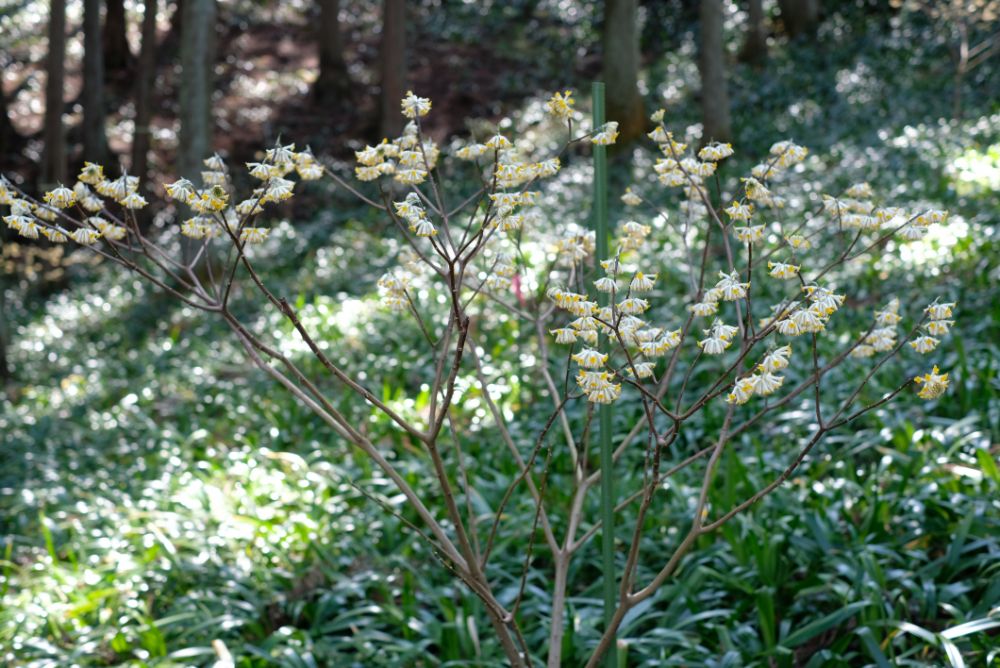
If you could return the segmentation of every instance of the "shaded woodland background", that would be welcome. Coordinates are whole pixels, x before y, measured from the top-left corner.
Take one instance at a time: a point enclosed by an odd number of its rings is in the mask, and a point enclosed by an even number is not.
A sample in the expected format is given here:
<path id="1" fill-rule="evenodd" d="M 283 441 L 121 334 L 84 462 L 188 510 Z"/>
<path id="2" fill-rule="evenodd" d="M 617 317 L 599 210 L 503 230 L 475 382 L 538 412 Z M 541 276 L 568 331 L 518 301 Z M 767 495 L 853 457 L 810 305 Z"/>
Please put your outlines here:
<path id="1" fill-rule="evenodd" d="M 916 404 L 872 416 L 760 507 L 760 512 L 725 531 L 678 574 L 677 583 L 623 628 L 627 665 L 747 666 L 946 665 L 937 634 L 964 622 L 996 615 L 1000 600 L 1000 301 L 995 288 L 1000 277 L 1000 3 L 995 0 L 647 0 L 375 1 L 0 0 L 0 172 L 31 194 L 74 179 L 85 159 L 139 175 L 152 212 L 143 222 L 155 236 L 179 225 L 162 187 L 182 174 L 196 180 L 202 159 L 218 151 L 232 166 L 255 159 L 277 140 L 311 146 L 318 157 L 349 174 L 354 150 L 400 132 L 399 100 L 408 89 L 434 100 L 425 128 L 445 147 L 483 129 L 538 124 L 542 102 L 555 90 L 574 89 L 583 109 L 592 79 L 608 83 L 608 117 L 622 124 L 611 176 L 613 194 L 649 173 L 652 151 L 643 139 L 650 111 L 666 106 L 670 126 L 696 139 L 734 142 L 733 180 L 777 139 L 792 138 L 813 151 L 804 191 L 816 196 L 865 180 L 888 198 L 951 210 L 950 231 L 893 262 L 866 267 L 861 280 L 869 290 L 947 290 L 958 302 L 953 394 L 928 417 Z M 0 224 L 0 573 L 0 663 L 15 666 L 499 666 L 474 597 L 457 589 L 402 521 L 359 492 L 358 483 L 384 493 L 381 504 L 405 513 L 382 480 L 302 409 L 245 368 L 221 328 L 78 250 L 20 239 Z M 417 411 L 421 370 L 376 353 L 388 349 L 419 356 L 420 332 L 375 309 L 374 282 L 399 249 L 386 225 L 328 184 L 311 184 L 272 215 L 281 247 L 262 250 L 280 290 L 298 299 L 311 324 L 399 405 Z M 719 504 L 759 485 L 777 467 L 766 442 L 754 441 L 728 459 Z M 575 589 L 565 665 L 574 665 L 594 641 L 601 612 L 596 588 Z M 968 665 L 998 665 L 1000 638 L 993 628 L 962 639 Z M 516 373 L 515 332 L 504 330 L 487 353 L 499 370 Z M 587 197 L 565 188 L 551 221 L 586 219 Z M 490 462 L 488 426 L 466 450 Z M 405 449 L 385 424 L 372 423 L 372 438 Z M 585 184 L 584 156 L 569 154 L 566 171 Z M 513 565 L 520 562 L 523 535 L 501 546 Z M 541 584 L 527 618 L 547 615 Z M 791 420 L 775 425 L 768 438 L 794 437 Z M 499 461 L 486 490 L 514 474 Z M 525 399 L 520 408 L 528 426 L 543 419 Z M 528 506 L 510 510 L 515 523 L 532 524 Z M 916 269 L 933 279 L 915 286 Z M 429 472 L 415 463 L 414 481 Z"/>
<path id="2" fill-rule="evenodd" d="M 430 127 L 439 137 L 460 131 L 467 118 L 499 118 L 517 102 L 543 89 L 580 85 L 598 76 L 608 81 L 609 115 L 623 125 L 623 139 L 634 140 L 645 128 L 648 90 L 639 90 L 639 71 L 663 53 L 679 47 L 678 34 L 690 24 L 697 30 L 704 136 L 726 142 L 733 137 L 727 78 L 729 50 L 737 62 L 765 68 L 769 39 L 816 40 L 826 20 L 843 8 L 853 8 L 880 30 L 909 10 L 935 23 L 954 60 L 953 116 L 960 117 L 968 77 L 997 53 L 996 3 L 983 0 L 902 3 L 865 0 L 821 5 L 820 0 L 784 0 L 775 4 L 754 0 L 732 6 L 721 1 L 678 0 L 585 2 L 529 0 L 506 2 L 403 2 L 218 2 L 211 0 L 126 4 L 125 0 L 43 3 L 7 0 L 2 7 L 4 77 L 0 111 L 0 167 L 34 185 L 68 181 L 84 159 L 123 168 L 147 180 L 195 172 L 194 163 L 215 150 L 235 161 L 247 159 L 280 136 L 295 137 L 321 153 L 344 154 L 359 143 L 397 135 L 402 126 L 397 102 L 410 87 L 435 100 L 439 110 Z M 738 9 L 745 24 L 738 49 L 723 35 L 728 10 Z"/>

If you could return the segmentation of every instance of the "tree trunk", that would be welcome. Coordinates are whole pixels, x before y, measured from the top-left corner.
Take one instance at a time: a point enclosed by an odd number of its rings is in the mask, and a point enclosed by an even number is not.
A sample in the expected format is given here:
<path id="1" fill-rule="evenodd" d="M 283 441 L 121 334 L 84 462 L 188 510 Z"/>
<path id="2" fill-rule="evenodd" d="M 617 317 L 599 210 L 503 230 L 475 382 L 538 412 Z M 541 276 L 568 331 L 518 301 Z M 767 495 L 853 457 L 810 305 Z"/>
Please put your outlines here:
<path id="1" fill-rule="evenodd" d="M 202 161 L 210 155 L 214 123 L 211 111 L 211 103 L 215 58 L 216 0 L 185 0 L 183 4 L 182 28 L 180 49 L 182 71 L 179 106 L 180 129 L 178 151 L 178 175 L 189 179 L 197 185 L 201 185 Z M 194 244 L 185 238 L 182 243 L 182 261 L 190 264 L 194 255 Z"/>
<path id="2" fill-rule="evenodd" d="M 10 119 L 6 95 L 1 84 L 0 84 L 0 172 L 5 170 L 13 163 L 14 154 L 20 150 L 20 137 Z"/>
<path id="3" fill-rule="evenodd" d="M 704 144 L 710 141 L 729 141 L 732 135 L 725 60 L 726 54 L 723 39 L 723 11 L 722 0 L 701 0 L 700 19 L 699 69 L 702 83 L 701 100 L 703 127 L 702 140 Z"/>
<path id="4" fill-rule="evenodd" d="M 8 359 L 9 337 L 9 327 L 7 321 L 6 292 L 8 279 L 4 269 L 2 255 L 0 253 L 0 391 L 12 381 L 12 370 Z M 8 236 L 6 226 L 1 226 L 0 231 L 0 251 L 2 251 Z"/>
<path id="5" fill-rule="evenodd" d="M 211 102 L 213 79 L 216 12 L 215 0 L 186 0 L 183 5 L 181 52 L 182 75 L 180 89 L 179 109 L 180 131 L 178 151 L 178 174 L 200 184 L 201 161 L 209 156 L 212 139 L 213 124 L 211 112 Z"/>
<path id="6" fill-rule="evenodd" d="M 83 15 L 84 47 L 83 80 L 83 128 L 84 160 L 106 165 L 108 156 L 105 124 L 103 51 L 101 31 L 100 0 L 84 0 Z"/>
<path id="7" fill-rule="evenodd" d="M 763 0 L 748 0 L 748 23 L 745 38 L 739 56 L 742 62 L 754 64 L 759 64 L 766 60 L 767 54 L 767 33 L 765 25 L 765 17 L 763 7 Z"/>
<path id="8" fill-rule="evenodd" d="M 169 28 L 166 34 L 158 45 L 157 60 L 158 67 L 167 64 L 172 64 L 176 58 L 178 53 L 182 34 L 183 0 L 174 0 L 173 3 L 165 2 L 163 7 L 165 11 L 172 3 L 173 7 L 173 11 L 170 16 Z"/>
<path id="9" fill-rule="evenodd" d="M 969 27 L 966 23 L 963 17 L 956 22 L 959 35 L 958 59 L 954 76 L 953 93 L 952 118 L 959 121 L 962 117 L 962 90 L 964 82 L 964 78 L 969 68 Z"/>
<path id="10" fill-rule="evenodd" d="M 12 373 L 8 357 L 8 343 L 6 315 L 6 278 L 0 275 L 0 391 L 12 380 Z"/>
<path id="11" fill-rule="evenodd" d="M 119 75 L 126 73 L 132 59 L 127 36 L 127 18 L 125 9 L 124 0 L 107 0 L 105 21 L 103 37 L 104 61 L 108 73 Z"/>
<path id="12" fill-rule="evenodd" d="M 403 125 L 400 102 L 405 94 L 406 78 L 406 37 L 405 0 L 384 0 L 383 30 L 380 57 L 381 77 L 381 100 L 380 129 L 383 137 L 396 137 L 401 133 Z"/>
<path id="13" fill-rule="evenodd" d="M 315 98 L 320 104 L 340 106 L 349 93 L 350 85 L 344 54 L 339 19 L 340 0 L 318 0 L 320 11 L 320 18 L 318 30 L 319 60 L 319 74 L 314 87 Z"/>
<path id="14" fill-rule="evenodd" d="M 66 181 L 66 143 L 62 118 L 64 106 L 63 93 L 65 73 L 66 27 L 66 0 L 51 0 L 48 36 L 47 77 L 45 92 L 46 105 L 43 131 L 44 155 L 41 173 L 43 188 Z"/>
<path id="15" fill-rule="evenodd" d="M 148 154 L 151 144 L 152 93 L 156 72 L 157 11 L 158 7 L 157 0 L 145 0 L 145 4 L 142 25 L 142 40 L 137 72 L 135 98 L 135 125 L 132 150 L 131 172 L 140 178 L 140 187 L 145 189 L 148 167 Z"/>
<path id="16" fill-rule="evenodd" d="M 639 59 L 639 41 L 636 0 L 605 0 L 602 45 L 603 50 L 602 77 L 606 86 L 606 119 L 619 122 L 619 143 L 626 144 L 645 133 L 647 123 L 643 100 L 638 87 Z"/>
<path id="17" fill-rule="evenodd" d="M 803 35 L 813 35 L 818 27 L 820 14 L 820 0 L 778 0 L 782 21 L 789 36 L 793 38 Z"/>

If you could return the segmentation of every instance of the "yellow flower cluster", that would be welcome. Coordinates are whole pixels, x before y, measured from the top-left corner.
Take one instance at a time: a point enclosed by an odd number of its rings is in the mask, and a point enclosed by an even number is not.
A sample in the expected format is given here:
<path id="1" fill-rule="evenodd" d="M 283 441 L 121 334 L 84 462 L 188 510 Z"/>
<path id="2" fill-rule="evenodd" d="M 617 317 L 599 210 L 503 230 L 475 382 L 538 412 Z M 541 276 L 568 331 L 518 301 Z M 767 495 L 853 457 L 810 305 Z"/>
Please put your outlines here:
<path id="1" fill-rule="evenodd" d="M 764 232 L 764 225 L 758 225 L 756 226 L 735 226 L 733 229 L 735 235 L 740 242 L 746 244 L 753 244 L 762 240 Z"/>
<path id="2" fill-rule="evenodd" d="M 764 328 L 773 322 L 776 331 L 782 335 L 794 337 L 810 333 L 814 334 L 824 331 L 830 316 L 840 308 L 845 300 L 845 295 L 836 294 L 828 288 L 816 285 L 807 285 L 802 288 L 807 297 L 808 305 L 801 305 L 797 302 L 779 304 L 772 308 L 781 316 L 775 321 L 773 317 L 763 319 L 760 324 Z"/>
<path id="3" fill-rule="evenodd" d="M 405 310 L 409 302 L 407 295 L 407 291 L 410 284 L 410 277 L 402 270 L 397 268 L 396 270 L 384 274 L 378 281 L 377 285 L 382 298 L 382 303 L 386 306 L 395 311 L 400 311 Z"/>
<path id="4" fill-rule="evenodd" d="M 851 356 L 861 358 L 870 357 L 877 352 L 888 352 L 896 346 L 897 340 L 897 326 L 902 318 L 899 312 L 900 304 L 899 299 L 894 297 L 884 308 L 875 312 L 875 326 L 866 336 L 863 342 L 852 350 Z"/>
<path id="5" fill-rule="evenodd" d="M 622 251 L 637 250 L 642 247 L 652 230 L 649 226 L 641 224 L 635 221 L 628 221 L 622 225 L 622 235 L 619 241 Z"/>
<path id="6" fill-rule="evenodd" d="M 441 151 L 435 142 L 428 140 L 421 140 L 418 125 L 412 121 L 405 126 L 402 134 L 390 142 L 387 138 L 375 146 L 367 146 L 362 150 L 354 152 L 356 160 L 355 175 L 361 181 L 374 181 L 383 176 L 393 176 L 394 180 L 404 185 L 418 185 L 426 180 L 429 171 L 435 168 Z M 431 107 L 428 99 L 426 109 Z M 422 101 L 426 98 L 416 98 Z"/>
<path id="7" fill-rule="evenodd" d="M 43 236 L 53 243 L 63 243 L 72 240 L 82 245 L 92 245 L 102 238 L 114 241 L 124 239 L 128 232 L 124 226 L 112 223 L 99 216 L 93 215 L 104 210 L 106 205 L 102 197 L 111 198 L 126 211 L 144 208 L 147 204 L 146 199 L 137 193 L 139 178 L 125 174 L 114 180 L 105 179 L 102 165 L 85 162 L 73 189 L 60 185 L 42 195 L 42 202 L 38 203 L 16 197 L 13 187 L 5 180 L 0 180 L 0 203 L 11 207 L 11 214 L 4 217 L 5 224 L 25 238 L 36 239 Z M 76 206 L 84 212 L 82 220 L 72 215 L 71 211 Z"/>
<path id="8" fill-rule="evenodd" d="M 898 232 L 901 237 L 908 241 L 920 240 L 927 234 L 929 225 L 946 222 L 948 215 L 946 211 L 930 210 L 917 214 L 912 214 L 902 207 L 878 206 L 873 202 L 874 193 L 869 183 L 863 182 L 850 186 L 845 192 L 845 197 L 838 198 L 828 195 L 823 196 L 824 211 L 829 215 L 833 222 L 843 229 L 855 229 L 869 232 L 889 228 Z"/>
<path id="9" fill-rule="evenodd" d="M 934 366 L 932 372 L 914 378 L 914 382 L 922 386 L 918 394 L 919 397 L 928 400 L 937 398 L 945 392 L 949 384 L 948 374 L 939 374 L 938 366 Z"/>
<path id="10" fill-rule="evenodd" d="M 955 303 L 940 303 L 936 302 L 925 308 L 929 321 L 924 327 L 926 333 L 908 344 L 919 354 L 925 354 L 935 350 L 940 342 L 939 336 L 946 335 L 954 323 L 951 319 Z"/>
<path id="11" fill-rule="evenodd" d="M 698 157 L 704 161 L 716 162 L 732 156 L 734 152 L 730 143 L 720 143 L 716 142 L 704 146 L 698 153 Z"/>
<path id="12" fill-rule="evenodd" d="M 624 193 L 621 197 L 621 201 L 627 206 L 633 207 L 641 204 L 642 198 L 637 193 L 633 192 L 631 187 L 627 187 Z"/>
<path id="13" fill-rule="evenodd" d="M 413 119 L 427 115 L 431 109 L 432 103 L 430 99 L 416 96 L 412 91 L 408 91 L 401 103 L 402 111 L 404 116 Z"/>
<path id="14" fill-rule="evenodd" d="M 601 146 L 611 145 L 615 143 L 619 134 L 618 126 L 618 122 L 614 121 L 609 121 L 599 128 L 595 128 L 594 134 L 592 135 L 591 142 L 596 145 L 603 145 Z"/>
<path id="15" fill-rule="evenodd" d="M 545 110 L 551 115 L 557 119 L 565 121 L 572 119 L 574 111 L 573 106 L 575 102 L 569 89 L 562 93 L 557 92 L 545 103 Z"/>
<path id="16" fill-rule="evenodd" d="M 547 295 L 557 307 L 568 311 L 577 318 L 566 327 L 550 330 L 559 344 L 572 344 L 579 340 L 590 346 L 572 357 L 583 369 L 577 376 L 577 383 L 586 394 L 589 401 L 596 403 L 610 403 L 620 398 L 621 386 L 613 382 L 616 376 L 622 372 L 636 380 L 650 378 L 655 374 L 656 359 L 682 344 L 682 329 L 667 331 L 662 328 L 652 326 L 640 317 L 651 307 L 648 300 L 634 295 L 652 292 L 656 284 L 657 275 L 639 270 L 626 270 L 622 263 L 622 255 L 641 248 L 652 231 L 649 227 L 633 221 L 622 224 L 622 235 L 617 253 L 600 264 L 606 275 L 594 280 L 597 291 L 611 294 L 613 299 L 619 288 L 619 276 L 630 274 L 625 297 L 612 306 L 601 307 L 582 294 L 556 287 L 548 289 Z M 595 350 L 600 331 L 631 349 L 621 371 L 615 372 L 597 369 L 606 365 L 609 355 Z"/>
<path id="17" fill-rule="evenodd" d="M 767 266 L 769 271 L 769 275 L 774 278 L 785 280 L 793 279 L 799 276 L 800 266 L 786 263 L 768 261 Z"/>
<path id="18" fill-rule="evenodd" d="M 734 301 L 745 298 L 750 286 L 750 282 L 742 282 L 739 273 L 735 270 L 729 273 L 719 271 L 719 281 L 710 289 L 703 294 L 701 301 L 687 307 L 691 313 L 698 317 L 705 317 L 717 314 L 720 301 Z"/>
<path id="19" fill-rule="evenodd" d="M 263 211 L 266 204 L 283 202 L 294 196 L 295 182 L 288 177 L 295 175 L 303 181 L 315 180 L 323 177 L 324 169 L 308 147 L 296 152 L 294 144 L 276 146 L 266 150 L 261 161 L 244 163 L 249 175 L 262 183 L 251 191 L 250 196 L 230 207 L 233 188 L 225 162 L 217 154 L 203 161 L 206 170 L 200 173 L 204 188 L 200 190 L 189 180 L 183 177 L 166 186 L 168 196 L 189 206 L 197 214 L 181 223 L 181 234 L 192 239 L 210 239 L 220 236 L 224 225 L 239 229 L 239 242 L 244 245 L 262 244 L 270 231 L 260 227 L 239 227 Z"/>
<path id="20" fill-rule="evenodd" d="M 403 201 L 393 203 L 396 215 L 406 221 L 410 231 L 418 237 L 430 237 L 437 234 L 437 230 L 433 224 L 428 218 L 426 212 L 422 206 L 418 194 L 410 192 Z"/>
<path id="21" fill-rule="evenodd" d="M 738 331 L 738 327 L 724 324 L 720 320 L 715 320 L 710 328 L 703 330 L 706 338 L 697 342 L 697 344 L 704 354 L 713 355 L 718 355 L 722 353 L 732 345 L 733 338 Z"/>
<path id="22" fill-rule="evenodd" d="M 495 254 L 490 263 L 490 272 L 487 277 L 485 283 L 486 287 L 495 291 L 501 291 L 510 288 L 513 276 L 517 273 L 512 256 L 508 253 L 504 252 L 500 252 Z"/>
<path id="23" fill-rule="evenodd" d="M 761 396 L 768 396 L 781 388 L 785 378 L 775 373 L 788 367 L 792 351 L 789 344 L 775 349 L 766 354 L 756 368 L 756 372 L 741 378 L 736 381 L 731 392 L 726 397 L 726 402 L 741 405 L 747 403 L 754 395 Z"/>

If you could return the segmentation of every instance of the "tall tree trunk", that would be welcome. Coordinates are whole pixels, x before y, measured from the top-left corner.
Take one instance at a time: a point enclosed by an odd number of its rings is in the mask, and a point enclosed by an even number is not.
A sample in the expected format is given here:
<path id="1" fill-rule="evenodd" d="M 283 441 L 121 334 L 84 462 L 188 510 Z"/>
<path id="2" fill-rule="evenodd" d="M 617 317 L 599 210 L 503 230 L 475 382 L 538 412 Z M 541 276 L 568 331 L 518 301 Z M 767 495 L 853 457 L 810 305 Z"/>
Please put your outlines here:
<path id="1" fill-rule="evenodd" d="M 815 33 L 819 25 L 820 11 L 820 0 L 778 0 L 782 21 L 789 36 L 793 38 L 803 35 L 811 35 Z"/>
<path id="2" fill-rule="evenodd" d="M 107 145 L 105 124 L 103 51 L 101 29 L 101 0 L 84 0 L 83 29 L 84 33 L 83 94 L 83 126 L 84 160 L 104 165 L 107 161 Z"/>
<path id="3" fill-rule="evenodd" d="M 314 94 L 317 101 L 324 105 L 341 105 L 349 93 L 350 86 L 344 53 L 339 18 L 340 0 L 318 0 L 320 11 L 320 18 L 317 35 L 319 50 L 319 74 L 314 87 Z"/>
<path id="4" fill-rule="evenodd" d="M 201 185 L 202 161 L 210 154 L 214 124 L 211 112 L 211 102 L 215 56 L 216 0 L 185 0 L 183 4 L 182 29 L 180 50 L 182 69 L 179 106 L 180 131 L 178 151 L 178 175 L 188 178 L 196 184 Z M 189 263 L 193 260 L 194 246 L 185 239 L 182 245 L 183 262 Z"/>
<path id="5" fill-rule="evenodd" d="M 8 349 L 9 345 L 6 302 L 6 293 L 7 281 L 6 276 L 0 273 L 0 392 L 12 379 L 12 372 L 8 357 Z"/>
<path id="6" fill-rule="evenodd" d="M 0 254 L 0 392 L 12 379 L 12 370 L 8 359 L 9 337 L 9 327 L 7 321 L 6 291 L 8 283 L 8 279 L 4 269 L 2 254 Z M 0 230 L 0 251 L 2 251 L 8 235 L 5 225 Z"/>
<path id="7" fill-rule="evenodd" d="M 107 0 L 105 21 L 103 37 L 104 43 L 104 61 L 108 72 L 119 76 L 125 73 L 130 65 L 131 55 L 127 35 L 127 18 L 125 9 L 124 0 Z"/>
<path id="8" fill-rule="evenodd" d="M 183 0 L 175 0 L 171 3 L 167 2 L 164 5 L 164 10 L 173 5 L 173 11 L 170 16 L 169 28 L 166 34 L 159 44 L 158 48 L 157 59 L 158 65 L 162 65 L 173 62 L 177 55 L 182 34 Z"/>
<path id="9" fill-rule="evenodd" d="M 180 131 L 178 153 L 178 174 L 200 184 L 201 161 L 209 156 L 212 139 L 213 123 L 211 113 L 211 100 L 213 80 L 216 9 L 215 0 L 185 0 L 183 6 L 181 52 L 182 72 L 179 103 Z"/>
<path id="10" fill-rule="evenodd" d="M 767 58 L 767 35 L 763 5 L 763 0 L 748 0 L 748 22 L 744 41 L 740 53 L 740 61 L 757 65 Z"/>
<path id="11" fill-rule="evenodd" d="M 400 102 L 405 93 L 406 79 L 406 35 L 405 0 L 384 0 L 383 9 L 383 30 L 380 57 L 381 79 L 381 100 L 380 129 L 383 137 L 396 137 L 401 133 L 403 125 Z"/>
<path id="12" fill-rule="evenodd" d="M 969 27 L 965 20 L 966 17 L 962 16 L 955 22 L 959 34 L 958 57 L 954 77 L 952 101 L 952 118 L 958 120 L 962 119 L 962 90 L 965 76 L 969 68 L 969 52 L 970 48 L 969 37 Z"/>
<path id="13" fill-rule="evenodd" d="M 136 113 L 132 152 L 131 172 L 140 178 L 140 187 L 145 189 L 148 167 L 148 154 L 151 144 L 152 92 L 156 75 L 157 25 L 157 15 L 158 7 L 157 0 L 145 0 L 145 4 L 142 25 L 142 39 L 136 80 L 135 103 Z"/>
<path id="14" fill-rule="evenodd" d="M 48 34 L 47 78 L 45 92 L 46 107 L 43 131 L 44 155 L 41 173 L 42 185 L 47 186 L 66 181 L 66 142 L 62 118 L 64 107 L 63 93 L 65 74 L 66 29 L 66 0 L 51 0 Z"/>
<path id="15" fill-rule="evenodd" d="M 639 41 L 636 0 L 605 0 L 602 45 L 603 52 L 602 77 L 606 86 L 607 100 L 606 105 L 607 119 L 619 122 L 619 142 L 623 144 L 630 142 L 645 132 L 647 123 L 643 100 L 638 88 L 639 60 Z"/>
<path id="16" fill-rule="evenodd" d="M 10 119 L 6 95 L 2 86 L 2 80 L 0 80 L 0 172 L 6 170 L 13 161 L 14 154 L 20 149 L 20 137 Z"/>
<path id="17" fill-rule="evenodd" d="M 732 134 L 725 61 L 726 55 L 723 39 L 723 11 L 722 0 L 701 0 L 700 17 L 700 31 L 699 68 L 702 82 L 701 99 L 703 126 L 702 141 L 730 141 Z"/>

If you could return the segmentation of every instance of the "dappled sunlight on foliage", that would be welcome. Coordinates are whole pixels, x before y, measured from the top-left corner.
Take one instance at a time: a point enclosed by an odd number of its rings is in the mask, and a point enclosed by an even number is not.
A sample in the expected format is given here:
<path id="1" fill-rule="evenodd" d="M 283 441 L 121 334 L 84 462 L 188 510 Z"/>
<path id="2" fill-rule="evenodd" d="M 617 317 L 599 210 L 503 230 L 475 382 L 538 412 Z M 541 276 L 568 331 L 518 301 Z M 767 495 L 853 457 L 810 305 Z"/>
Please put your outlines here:
<path id="1" fill-rule="evenodd" d="M 509 644 L 527 650 L 527 665 L 584 665 L 608 637 L 626 666 L 990 665 L 1000 657 L 1000 302 L 998 69 L 987 64 L 966 73 L 963 116 L 953 118 L 951 38 L 924 14 L 856 3 L 828 10 L 813 38 L 786 40 L 776 2 L 764 2 L 770 28 L 766 62 L 750 65 L 734 58 L 748 19 L 742 3 L 723 3 L 735 140 L 702 148 L 697 16 L 678 2 L 640 4 L 646 30 L 640 87 L 653 114 L 648 140 L 622 146 L 615 126 L 591 127 L 586 82 L 597 75 L 600 4 L 563 1 L 417 3 L 408 9 L 412 92 L 401 105 L 412 126 L 384 144 L 376 130 L 379 7 L 343 0 L 340 17 L 354 90 L 349 111 L 300 106 L 318 81 L 316 57 L 296 41 L 313 29 L 313 3 L 225 3 L 216 114 L 228 130 L 191 193 L 169 176 L 177 126 L 160 127 L 151 175 L 160 185 L 140 192 L 108 164 L 104 208 L 125 233 L 117 240 L 75 206 L 50 216 L 41 201 L 4 225 L 0 310 L 14 375 L 0 403 L 0 664 L 15 666 L 519 666 Z M 599 414 L 606 402 L 617 453 L 615 568 L 631 577 L 614 634 L 603 618 Z M 0 20 L 15 54 L 34 54 L 7 72 L 7 83 L 39 72 L 46 12 L 30 3 Z M 594 267 L 594 153 L 608 144 L 611 244 L 607 271 Z M 28 83 L 10 99 L 20 132 L 41 125 L 40 86 Z M 96 242 L 89 248 L 29 238 L 32 227 Z M 10 200 L 35 201 L 28 170 L 12 177 Z M 113 144 L 129 135 L 130 109 L 117 109 L 108 123 Z M 118 260 L 141 258 L 147 242 L 153 283 Z M 143 192 L 149 220 L 117 205 Z M 21 151 L 29 163 L 42 154 L 37 137 Z"/>

